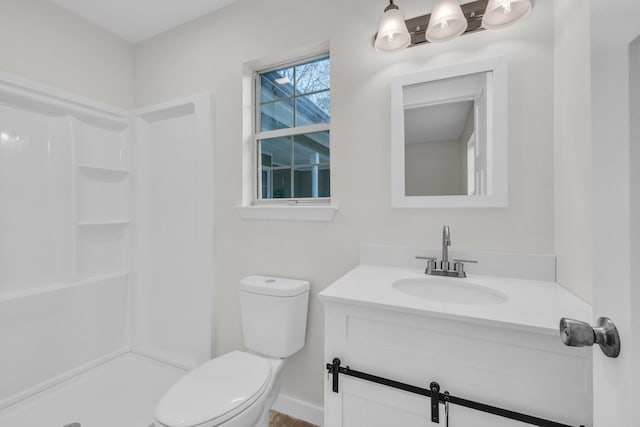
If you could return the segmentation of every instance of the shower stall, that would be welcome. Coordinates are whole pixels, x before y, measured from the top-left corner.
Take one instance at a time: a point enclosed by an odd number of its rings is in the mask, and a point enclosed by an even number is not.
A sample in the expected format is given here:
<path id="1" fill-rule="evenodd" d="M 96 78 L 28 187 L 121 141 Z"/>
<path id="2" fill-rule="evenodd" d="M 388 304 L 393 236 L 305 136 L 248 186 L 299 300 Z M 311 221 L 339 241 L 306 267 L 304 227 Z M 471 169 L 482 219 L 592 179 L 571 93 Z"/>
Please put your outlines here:
<path id="1" fill-rule="evenodd" d="M 0 424 L 21 427 L 68 425 L 146 427 L 153 421 L 153 407 L 163 392 L 187 370 L 210 358 L 214 354 L 213 145 L 213 97 L 204 94 L 134 111 L 121 110 L 6 74 L 0 76 Z"/>

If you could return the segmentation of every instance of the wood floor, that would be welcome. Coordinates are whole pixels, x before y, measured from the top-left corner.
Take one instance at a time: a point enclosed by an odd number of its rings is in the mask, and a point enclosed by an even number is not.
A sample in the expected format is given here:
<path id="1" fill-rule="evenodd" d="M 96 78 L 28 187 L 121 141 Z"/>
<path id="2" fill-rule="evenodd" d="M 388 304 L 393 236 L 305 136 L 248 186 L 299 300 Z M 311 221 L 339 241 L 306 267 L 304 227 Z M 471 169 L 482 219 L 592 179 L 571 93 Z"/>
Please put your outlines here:
<path id="1" fill-rule="evenodd" d="M 270 418 L 269 427 L 319 427 L 304 421 L 296 419 L 284 414 L 274 411 L 270 411 Z"/>

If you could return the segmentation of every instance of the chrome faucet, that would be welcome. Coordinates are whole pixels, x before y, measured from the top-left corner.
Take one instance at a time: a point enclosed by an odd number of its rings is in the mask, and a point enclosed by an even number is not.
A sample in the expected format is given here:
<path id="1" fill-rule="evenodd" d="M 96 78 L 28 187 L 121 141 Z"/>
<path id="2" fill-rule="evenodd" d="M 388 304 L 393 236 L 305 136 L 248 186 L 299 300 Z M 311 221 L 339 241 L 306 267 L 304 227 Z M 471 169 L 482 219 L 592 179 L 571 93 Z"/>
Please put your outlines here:
<path id="1" fill-rule="evenodd" d="M 451 244 L 450 229 L 448 225 L 443 226 L 442 239 L 442 258 L 439 264 L 439 269 L 437 259 L 434 257 L 430 257 L 416 256 L 417 259 L 425 259 L 429 261 L 424 274 L 443 276 L 464 278 L 466 275 L 464 268 L 464 263 L 476 263 L 478 261 L 461 259 L 454 259 L 453 269 L 450 268 L 448 248 Z"/>
<path id="2" fill-rule="evenodd" d="M 442 239 L 442 249 L 441 270 L 449 270 L 449 265 L 448 248 L 451 244 L 450 234 L 450 230 L 448 225 L 443 226 Z"/>

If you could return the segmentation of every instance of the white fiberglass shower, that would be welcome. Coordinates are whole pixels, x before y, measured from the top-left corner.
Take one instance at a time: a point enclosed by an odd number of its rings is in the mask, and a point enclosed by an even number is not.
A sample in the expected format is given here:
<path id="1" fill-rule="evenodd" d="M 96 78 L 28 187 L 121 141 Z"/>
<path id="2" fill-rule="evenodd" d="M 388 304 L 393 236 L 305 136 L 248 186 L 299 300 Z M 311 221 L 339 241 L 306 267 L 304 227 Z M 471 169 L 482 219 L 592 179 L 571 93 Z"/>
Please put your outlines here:
<path id="1" fill-rule="evenodd" d="M 94 427 L 150 425 L 156 400 L 181 374 L 213 355 L 213 99 L 205 94 L 131 112 L 114 108 L 8 75 L 0 74 L 0 343 L 0 425 L 27 426 L 41 425 L 62 426 L 76 422 Z M 125 406 L 114 411 L 113 404 L 119 401 Z M 105 399 L 109 399 L 111 411 L 105 410 Z"/>

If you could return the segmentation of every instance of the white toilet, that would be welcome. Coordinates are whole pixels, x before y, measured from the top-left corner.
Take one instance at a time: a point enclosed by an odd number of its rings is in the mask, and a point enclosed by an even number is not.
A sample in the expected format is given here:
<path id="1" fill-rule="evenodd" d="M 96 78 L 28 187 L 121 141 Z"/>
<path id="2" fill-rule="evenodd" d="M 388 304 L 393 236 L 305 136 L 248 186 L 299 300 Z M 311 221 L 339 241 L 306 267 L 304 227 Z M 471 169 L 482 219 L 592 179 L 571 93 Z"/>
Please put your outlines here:
<path id="1" fill-rule="evenodd" d="M 160 401 L 156 409 L 155 427 L 268 427 L 269 411 L 279 392 L 279 377 L 285 358 L 300 350 L 304 345 L 310 284 L 306 281 L 260 276 L 249 276 L 240 281 L 240 301 L 244 340 L 248 352 L 234 351 L 209 361 L 191 371 L 170 388 Z"/>

